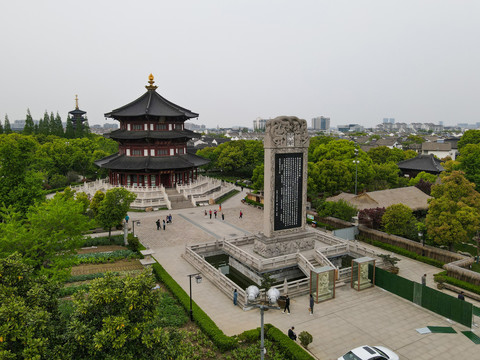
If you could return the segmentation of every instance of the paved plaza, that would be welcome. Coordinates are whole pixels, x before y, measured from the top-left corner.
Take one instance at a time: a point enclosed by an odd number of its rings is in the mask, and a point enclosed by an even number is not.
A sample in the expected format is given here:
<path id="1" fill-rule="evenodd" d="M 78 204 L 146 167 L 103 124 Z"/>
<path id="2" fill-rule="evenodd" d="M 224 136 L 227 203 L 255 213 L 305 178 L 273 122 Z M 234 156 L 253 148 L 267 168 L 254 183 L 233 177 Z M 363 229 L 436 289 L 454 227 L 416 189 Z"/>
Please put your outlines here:
<path id="1" fill-rule="evenodd" d="M 401 359 L 414 360 L 441 359 L 476 359 L 480 357 L 480 345 L 476 345 L 459 331 L 471 330 L 377 287 L 358 292 L 347 286 L 336 288 L 336 298 L 316 305 L 312 316 L 308 311 L 308 295 L 293 298 L 291 302 L 291 315 L 284 314 L 280 311 L 272 310 L 265 312 L 265 321 L 286 332 L 293 325 L 297 333 L 306 330 L 314 337 L 309 349 L 316 358 L 324 360 L 336 359 L 352 348 L 362 345 L 383 345 L 397 352 Z M 130 220 L 141 220 L 141 226 L 135 226 L 135 232 L 143 244 L 155 251 L 154 257 L 188 293 L 189 289 L 188 274 L 196 273 L 196 269 L 182 258 L 185 246 L 254 234 L 263 231 L 263 211 L 241 203 L 240 199 L 245 195 L 245 191 L 222 204 L 225 221 L 221 217 L 221 212 L 211 218 L 203 212 L 218 209 L 218 205 L 179 210 L 167 210 L 143 213 L 129 212 Z M 192 283 L 193 299 L 227 335 L 233 335 L 260 326 L 259 310 L 244 311 L 233 305 L 232 301 L 205 278 L 201 284 Z M 434 287 L 433 276 L 440 269 L 395 254 L 399 258 L 400 276 L 419 282 L 422 275 L 427 273 L 427 286 Z M 415 329 L 427 326 L 453 326 L 457 334 L 419 334 Z M 172 214 L 173 222 L 166 225 L 166 230 L 156 230 L 155 220 L 164 220 L 168 214 Z M 474 325 L 472 331 L 480 336 L 480 329 Z M 238 218 L 241 210 L 244 218 Z"/>

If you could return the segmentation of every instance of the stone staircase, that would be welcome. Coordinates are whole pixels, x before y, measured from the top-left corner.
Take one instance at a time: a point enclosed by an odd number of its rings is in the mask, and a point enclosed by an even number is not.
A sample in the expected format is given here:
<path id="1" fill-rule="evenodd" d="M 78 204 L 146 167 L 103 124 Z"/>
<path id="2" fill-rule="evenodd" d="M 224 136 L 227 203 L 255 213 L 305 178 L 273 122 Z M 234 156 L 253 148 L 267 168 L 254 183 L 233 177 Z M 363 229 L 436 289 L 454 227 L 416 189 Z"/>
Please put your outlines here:
<path id="1" fill-rule="evenodd" d="M 172 210 L 179 209 L 192 208 L 193 206 L 190 200 L 185 199 L 183 195 L 179 194 L 176 190 L 177 189 L 165 189 L 165 191 L 171 204 L 171 206 Z"/>

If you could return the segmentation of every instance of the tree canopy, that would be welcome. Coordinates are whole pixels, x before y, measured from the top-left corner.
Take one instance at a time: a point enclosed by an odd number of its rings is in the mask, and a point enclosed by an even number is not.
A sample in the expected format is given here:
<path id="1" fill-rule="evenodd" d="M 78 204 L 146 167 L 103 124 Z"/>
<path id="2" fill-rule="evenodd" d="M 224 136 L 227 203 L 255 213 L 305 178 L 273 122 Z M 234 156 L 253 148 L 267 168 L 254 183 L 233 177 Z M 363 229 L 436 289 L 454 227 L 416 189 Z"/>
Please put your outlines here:
<path id="1" fill-rule="evenodd" d="M 474 188 L 474 184 L 468 181 L 460 171 L 454 171 L 450 174 L 442 177 L 442 183 L 431 187 L 431 196 L 434 198 L 429 200 L 429 207 L 426 219 L 426 225 L 428 232 L 428 236 L 436 243 L 442 245 L 447 245 L 451 250 L 455 243 L 469 240 L 477 230 L 480 224 L 480 194 Z"/>
<path id="2" fill-rule="evenodd" d="M 114 188 L 107 191 L 104 198 L 101 202 L 98 208 L 98 212 L 96 218 L 98 222 L 104 229 L 109 231 L 109 238 L 111 234 L 111 228 L 120 224 L 127 214 L 131 204 L 136 199 L 136 195 L 123 188 Z"/>
<path id="3" fill-rule="evenodd" d="M 411 209 L 407 206 L 402 204 L 395 204 L 386 208 L 384 213 L 382 217 L 382 225 L 386 232 L 392 234 L 409 238 L 415 238 L 417 229 L 416 224 L 416 220 Z"/>

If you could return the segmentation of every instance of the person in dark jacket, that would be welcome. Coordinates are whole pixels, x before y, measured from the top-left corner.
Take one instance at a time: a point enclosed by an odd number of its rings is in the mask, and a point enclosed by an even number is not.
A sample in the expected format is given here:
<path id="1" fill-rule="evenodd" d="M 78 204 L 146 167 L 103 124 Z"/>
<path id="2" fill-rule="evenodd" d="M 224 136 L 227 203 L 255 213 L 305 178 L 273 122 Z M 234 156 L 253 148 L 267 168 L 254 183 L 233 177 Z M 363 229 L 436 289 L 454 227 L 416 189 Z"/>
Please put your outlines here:
<path id="1" fill-rule="evenodd" d="M 283 311 L 284 314 L 288 309 L 288 314 L 290 314 L 290 307 L 289 309 L 290 304 L 290 300 L 288 295 L 286 295 L 285 302 L 285 307 Z"/>
<path id="2" fill-rule="evenodd" d="M 309 303 L 310 315 L 313 315 L 314 301 L 314 299 L 312 294 L 310 294 Z"/>
<path id="3" fill-rule="evenodd" d="M 288 334 L 289 338 L 295 341 L 296 341 L 297 337 L 297 336 L 294 331 L 294 326 L 293 326 L 288 330 Z"/>

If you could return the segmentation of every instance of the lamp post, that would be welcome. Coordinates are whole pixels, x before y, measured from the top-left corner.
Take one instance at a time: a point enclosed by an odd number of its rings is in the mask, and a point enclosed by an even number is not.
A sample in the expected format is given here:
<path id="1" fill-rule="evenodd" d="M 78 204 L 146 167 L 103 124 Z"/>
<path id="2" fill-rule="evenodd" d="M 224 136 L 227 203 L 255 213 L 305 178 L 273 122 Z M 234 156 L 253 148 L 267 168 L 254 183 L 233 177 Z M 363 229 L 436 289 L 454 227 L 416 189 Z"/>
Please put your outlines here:
<path id="1" fill-rule="evenodd" d="M 424 247 L 425 245 L 423 236 L 423 232 L 421 231 L 419 231 L 418 234 L 420 240 L 422 244 L 422 256 L 425 256 L 425 251 Z"/>
<path id="2" fill-rule="evenodd" d="M 261 360 L 264 360 L 265 351 L 264 342 L 264 310 L 267 309 L 271 309 L 280 310 L 280 306 L 274 306 L 273 303 L 276 303 L 278 297 L 275 297 L 273 301 L 269 297 L 269 301 L 273 302 L 272 303 L 272 305 L 249 303 L 247 300 L 247 305 L 252 307 L 254 308 L 258 308 L 260 309 L 261 319 L 261 345 L 260 350 L 261 356 Z M 255 288 L 257 296 L 259 293 L 258 287 L 252 286 L 248 288 L 247 289 L 247 295 L 248 293 L 249 288 Z M 276 289 L 275 290 L 279 296 L 280 292 Z M 268 291 L 270 291 L 275 288 L 272 288 Z"/>
<path id="3" fill-rule="evenodd" d="M 137 226 L 140 226 L 141 224 L 140 220 L 132 220 L 132 232 L 133 236 L 135 236 L 135 232 L 134 234 L 135 228 L 135 224 L 137 224 Z"/>
<path id="4" fill-rule="evenodd" d="M 354 150 L 355 156 L 355 160 L 353 160 L 353 163 L 355 163 L 355 195 L 357 195 L 357 186 L 358 170 L 358 166 L 359 160 L 357 159 L 358 157 L 358 153 L 359 151 L 356 147 Z"/>
<path id="5" fill-rule="evenodd" d="M 190 320 L 193 321 L 193 317 L 192 302 L 192 277 L 196 276 L 195 277 L 195 279 L 198 284 L 200 284 L 202 280 L 202 278 L 200 275 L 200 273 L 194 273 L 196 274 L 192 274 L 188 275 L 189 279 L 190 293 L 190 311 L 189 309 Z"/>

